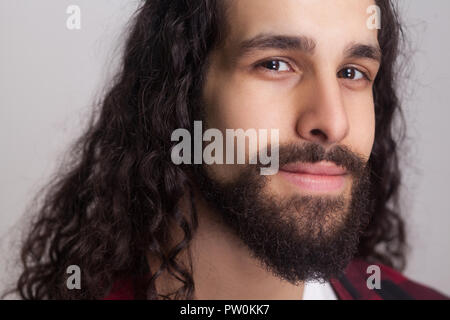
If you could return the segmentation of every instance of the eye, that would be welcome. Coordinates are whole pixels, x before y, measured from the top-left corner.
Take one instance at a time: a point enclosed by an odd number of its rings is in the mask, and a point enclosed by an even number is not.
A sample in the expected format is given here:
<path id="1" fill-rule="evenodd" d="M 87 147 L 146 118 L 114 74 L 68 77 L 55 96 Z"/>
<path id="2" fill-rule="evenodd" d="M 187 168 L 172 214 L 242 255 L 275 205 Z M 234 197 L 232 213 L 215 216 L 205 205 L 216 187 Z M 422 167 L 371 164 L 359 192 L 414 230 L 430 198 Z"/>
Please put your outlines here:
<path id="1" fill-rule="evenodd" d="M 271 60 L 265 61 L 257 65 L 260 67 L 270 71 L 279 72 L 289 72 L 293 70 L 287 62 L 280 60 L 278 60 L 274 59 L 276 60 Z"/>
<path id="2" fill-rule="evenodd" d="M 365 73 L 361 71 L 356 68 L 352 67 L 346 67 L 338 72 L 338 77 L 341 78 L 352 80 L 370 80 L 366 73 Z"/>

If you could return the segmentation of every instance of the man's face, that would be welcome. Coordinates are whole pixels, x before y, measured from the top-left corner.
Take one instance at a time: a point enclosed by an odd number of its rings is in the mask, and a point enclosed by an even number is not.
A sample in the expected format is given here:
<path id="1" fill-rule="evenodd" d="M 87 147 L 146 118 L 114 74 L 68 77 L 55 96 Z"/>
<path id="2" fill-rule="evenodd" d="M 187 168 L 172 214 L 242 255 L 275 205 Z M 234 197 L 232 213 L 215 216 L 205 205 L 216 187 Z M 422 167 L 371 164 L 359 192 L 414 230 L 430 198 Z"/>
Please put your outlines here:
<path id="1" fill-rule="evenodd" d="M 345 261 L 338 262 L 339 249 L 346 260 L 354 252 L 358 235 L 366 222 L 365 203 L 368 197 L 368 172 L 364 166 L 369 158 L 374 141 L 375 123 L 372 85 L 379 68 L 379 49 L 376 30 L 367 28 L 368 8 L 375 2 L 368 0 L 231 0 L 227 2 L 228 33 L 225 43 L 211 54 L 204 90 L 205 120 L 209 128 L 216 128 L 225 133 L 225 129 L 279 129 L 280 171 L 277 175 L 262 177 L 248 165 L 209 165 L 202 170 L 200 188 L 208 201 L 262 261 L 282 277 L 293 282 L 315 276 L 326 277 L 337 271 L 327 265 L 334 264 L 336 269 L 345 266 Z M 285 171 L 290 165 L 301 162 L 316 162 L 327 159 L 326 164 L 336 164 L 347 170 L 340 188 L 318 191 L 295 182 L 297 177 Z"/>

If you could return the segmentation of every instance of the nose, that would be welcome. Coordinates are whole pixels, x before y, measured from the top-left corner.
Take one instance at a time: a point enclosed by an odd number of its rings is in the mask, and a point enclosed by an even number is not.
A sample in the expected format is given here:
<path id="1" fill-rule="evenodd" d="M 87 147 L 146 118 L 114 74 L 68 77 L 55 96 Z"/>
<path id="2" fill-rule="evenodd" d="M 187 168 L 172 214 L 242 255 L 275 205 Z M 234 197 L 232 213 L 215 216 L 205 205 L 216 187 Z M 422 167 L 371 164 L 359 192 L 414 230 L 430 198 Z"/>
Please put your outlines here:
<path id="1" fill-rule="evenodd" d="M 349 122 L 343 99 L 342 92 L 336 75 L 332 76 L 326 76 L 318 77 L 310 82 L 308 92 L 299 103 L 301 103 L 300 113 L 297 120 L 296 126 L 296 130 L 299 136 L 306 141 L 328 145 L 336 144 L 343 140 L 348 134 L 349 130 Z"/>

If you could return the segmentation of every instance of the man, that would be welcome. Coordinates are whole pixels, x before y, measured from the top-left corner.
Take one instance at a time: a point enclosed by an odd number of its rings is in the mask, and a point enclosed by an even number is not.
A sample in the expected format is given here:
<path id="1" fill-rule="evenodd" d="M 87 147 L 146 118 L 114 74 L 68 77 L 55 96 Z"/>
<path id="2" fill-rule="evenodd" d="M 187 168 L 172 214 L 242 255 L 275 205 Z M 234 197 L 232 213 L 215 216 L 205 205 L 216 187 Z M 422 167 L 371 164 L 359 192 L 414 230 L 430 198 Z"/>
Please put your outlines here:
<path id="1" fill-rule="evenodd" d="M 53 183 L 22 250 L 24 269 L 16 288 L 23 298 L 114 299 L 144 298 L 149 299 L 431 299 L 446 297 L 407 279 L 392 268 L 403 266 L 405 241 L 404 230 L 397 203 L 400 175 L 393 129 L 394 117 L 400 108 L 395 92 L 394 68 L 401 32 L 394 9 L 388 0 L 195 0 L 151 0 L 145 2 L 136 16 L 126 47 L 122 67 L 114 85 L 103 101 L 99 115 L 77 145 L 76 162 Z M 205 156 L 208 143 L 181 148 L 174 132 L 181 129 L 195 137 L 195 123 L 200 123 L 217 138 L 231 129 L 257 133 L 257 149 L 251 149 L 251 140 L 243 150 L 219 143 L 209 155 L 218 161 L 197 161 L 193 151 Z M 260 174 L 267 163 L 251 162 L 263 149 L 276 156 L 279 169 L 268 175 Z M 67 286 L 67 266 L 80 267 L 82 277 L 80 289 L 72 290 Z M 273 129 L 278 131 L 268 139 L 262 139 L 262 132 Z M 235 160 L 240 156 L 246 160 L 243 164 Z M 211 135 L 200 142 L 212 141 Z"/>

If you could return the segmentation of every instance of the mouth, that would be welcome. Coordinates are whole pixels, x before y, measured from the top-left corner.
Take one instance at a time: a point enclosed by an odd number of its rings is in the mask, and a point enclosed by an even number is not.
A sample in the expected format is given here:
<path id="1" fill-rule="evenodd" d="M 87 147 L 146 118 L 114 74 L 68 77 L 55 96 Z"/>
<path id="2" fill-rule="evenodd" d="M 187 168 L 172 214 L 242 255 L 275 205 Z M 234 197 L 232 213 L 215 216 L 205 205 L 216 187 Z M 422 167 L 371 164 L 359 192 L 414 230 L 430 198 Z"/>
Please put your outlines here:
<path id="1" fill-rule="evenodd" d="M 347 170 L 330 162 L 320 162 L 318 163 L 291 163 L 280 168 L 279 174 L 292 184 L 303 191 L 319 193 L 332 193 L 341 192 L 343 189 L 348 176 Z"/>

